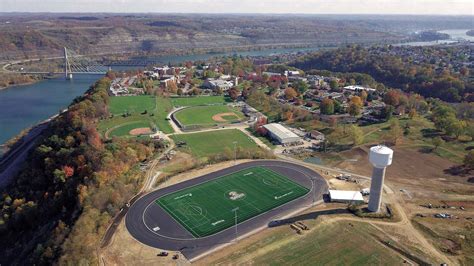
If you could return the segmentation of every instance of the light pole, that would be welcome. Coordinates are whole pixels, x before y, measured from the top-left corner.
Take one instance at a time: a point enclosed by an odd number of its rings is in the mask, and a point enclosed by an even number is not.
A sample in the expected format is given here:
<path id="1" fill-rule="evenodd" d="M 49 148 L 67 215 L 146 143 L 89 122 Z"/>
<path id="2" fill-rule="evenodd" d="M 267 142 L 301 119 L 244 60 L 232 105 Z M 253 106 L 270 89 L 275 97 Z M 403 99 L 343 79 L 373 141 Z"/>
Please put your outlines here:
<path id="1" fill-rule="evenodd" d="M 234 212 L 235 222 L 235 239 L 233 240 L 237 241 L 237 235 L 238 237 L 237 230 L 237 212 L 239 209 L 239 207 L 237 207 L 231 210 Z"/>
<path id="2" fill-rule="evenodd" d="M 234 165 L 236 165 L 236 147 L 237 141 L 235 141 L 233 142 L 234 146 Z"/>

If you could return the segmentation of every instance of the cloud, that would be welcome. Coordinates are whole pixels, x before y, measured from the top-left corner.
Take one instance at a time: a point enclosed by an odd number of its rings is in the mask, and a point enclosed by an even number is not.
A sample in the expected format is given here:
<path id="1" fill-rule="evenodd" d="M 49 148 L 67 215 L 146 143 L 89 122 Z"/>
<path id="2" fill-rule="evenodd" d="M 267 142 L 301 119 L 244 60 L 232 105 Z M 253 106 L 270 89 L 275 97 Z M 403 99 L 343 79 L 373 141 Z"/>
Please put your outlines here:
<path id="1" fill-rule="evenodd" d="M 433 14 L 452 15 L 461 14 L 474 15 L 474 1 L 468 0 L 299 0 L 295 1 L 287 0 L 0 0 L 0 11 L 5 12 L 119 12 L 127 13 L 132 12 L 144 13 L 151 12 L 203 13 L 294 13 L 317 14 Z"/>

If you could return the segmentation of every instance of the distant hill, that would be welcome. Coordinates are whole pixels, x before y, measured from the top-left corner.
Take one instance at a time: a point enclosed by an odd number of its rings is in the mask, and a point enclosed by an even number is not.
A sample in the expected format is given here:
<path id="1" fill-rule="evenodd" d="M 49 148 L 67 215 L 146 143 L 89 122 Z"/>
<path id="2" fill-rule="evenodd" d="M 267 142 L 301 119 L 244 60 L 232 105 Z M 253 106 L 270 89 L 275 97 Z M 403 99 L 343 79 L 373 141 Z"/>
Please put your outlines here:
<path id="1" fill-rule="evenodd" d="M 13 59 L 57 56 L 61 54 L 61 47 L 66 46 L 81 54 L 116 54 L 133 53 L 138 54 L 216 52 L 235 50 L 248 50 L 290 47 L 306 47 L 333 46 L 350 43 L 369 43 L 392 42 L 400 40 L 403 36 L 371 29 L 366 21 L 336 20 L 313 16 L 282 16 L 198 15 L 115 15 L 100 14 L 77 16 L 61 14 L 57 15 L 35 14 L 13 15 L 3 14 L 0 18 L 0 59 Z"/>

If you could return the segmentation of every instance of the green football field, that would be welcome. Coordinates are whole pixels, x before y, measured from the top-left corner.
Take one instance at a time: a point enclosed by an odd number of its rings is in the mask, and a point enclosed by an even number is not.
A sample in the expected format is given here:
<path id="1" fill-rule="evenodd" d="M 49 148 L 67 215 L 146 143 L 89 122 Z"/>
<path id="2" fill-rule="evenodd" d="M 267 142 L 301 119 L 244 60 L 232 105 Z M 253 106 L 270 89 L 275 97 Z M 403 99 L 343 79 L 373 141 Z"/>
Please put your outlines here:
<path id="1" fill-rule="evenodd" d="M 165 210 L 195 237 L 201 237 L 208 236 L 235 225 L 237 216 L 237 224 L 307 194 L 309 190 L 286 177 L 265 167 L 251 167 L 228 175 L 160 197 L 155 202 Z"/>

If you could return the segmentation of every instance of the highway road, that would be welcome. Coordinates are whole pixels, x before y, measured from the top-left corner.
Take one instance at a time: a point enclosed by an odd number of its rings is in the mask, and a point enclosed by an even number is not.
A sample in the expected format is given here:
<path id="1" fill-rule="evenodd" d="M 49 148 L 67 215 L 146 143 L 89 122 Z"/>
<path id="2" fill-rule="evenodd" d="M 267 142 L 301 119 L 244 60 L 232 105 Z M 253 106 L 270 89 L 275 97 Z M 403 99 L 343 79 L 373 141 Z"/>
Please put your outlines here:
<path id="1" fill-rule="evenodd" d="M 12 150 L 7 153 L 2 158 L 0 162 L 0 189 L 6 186 L 12 182 L 15 176 L 21 168 L 22 164 L 26 161 L 30 150 L 35 146 L 36 142 L 36 138 L 48 127 L 48 122 L 45 122 L 34 127 L 20 140 L 21 144 Z"/>

